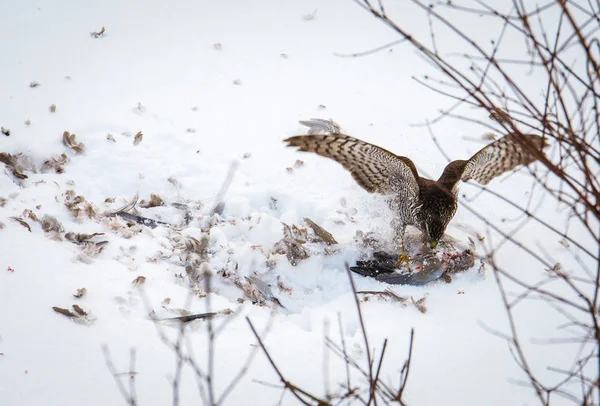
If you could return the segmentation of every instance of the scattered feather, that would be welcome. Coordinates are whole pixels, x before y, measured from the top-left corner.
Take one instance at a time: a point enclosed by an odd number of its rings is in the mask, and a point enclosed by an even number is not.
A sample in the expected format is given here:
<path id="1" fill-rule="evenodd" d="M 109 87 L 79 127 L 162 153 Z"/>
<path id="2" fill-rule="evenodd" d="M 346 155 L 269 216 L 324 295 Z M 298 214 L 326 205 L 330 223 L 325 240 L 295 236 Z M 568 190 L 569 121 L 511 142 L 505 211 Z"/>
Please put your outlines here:
<path id="1" fill-rule="evenodd" d="M 403 307 L 407 306 L 408 297 L 399 295 L 390 289 L 389 288 L 384 291 L 358 291 L 357 294 L 364 295 L 363 301 L 368 301 L 370 296 L 376 296 L 385 299 L 390 299 L 395 302 L 400 303 Z"/>
<path id="2" fill-rule="evenodd" d="M 41 224 L 42 230 L 47 233 L 60 233 L 64 231 L 64 228 L 62 224 L 54 217 L 46 214 L 42 217 Z"/>
<path id="3" fill-rule="evenodd" d="M 205 236 L 199 240 L 193 237 L 186 237 L 184 243 L 187 250 L 194 253 L 204 256 L 207 254 L 208 238 Z"/>
<path id="4" fill-rule="evenodd" d="M 87 290 L 84 286 L 83 288 L 78 288 L 74 294 L 72 295 L 76 298 L 81 298 L 87 294 Z"/>
<path id="5" fill-rule="evenodd" d="M 256 289 L 263 296 L 266 301 L 270 301 L 283 308 L 285 308 L 280 302 L 278 298 L 275 297 L 269 285 L 257 277 L 253 276 L 249 276 L 251 277 L 246 277 L 246 279 L 249 283 L 253 284 Z"/>
<path id="6" fill-rule="evenodd" d="M 142 200 L 139 202 L 139 206 L 143 208 L 149 208 L 153 207 L 164 206 L 165 204 L 164 200 L 157 194 L 150 194 L 150 198 L 149 201 Z"/>
<path id="7" fill-rule="evenodd" d="M 307 13 L 302 16 L 302 18 L 306 21 L 311 21 L 315 19 L 317 14 L 317 9 L 316 9 L 311 13 Z"/>
<path id="8" fill-rule="evenodd" d="M 428 297 L 425 296 L 418 300 L 415 300 L 411 295 L 411 301 L 414 306 L 423 314 L 427 312 L 426 302 L 426 298 Z"/>
<path id="9" fill-rule="evenodd" d="M 290 226 L 282 222 L 284 235 L 285 237 L 275 244 L 274 248 L 274 252 L 282 254 L 285 254 L 291 265 L 296 266 L 300 261 L 309 257 L 308 250 L 303 246 L 307 241 L 307 234 L 306 229 L 301 229 L 294 225 Z"/>
<path id="10" fill-rule="evenodd" d="M 16 178 L 19 185 L 21 180 L 28 179 L 27 175 L 23 173 L 26 169 L 30 171 L 35 172 L 35 167 L 32 162 L 31 158 L 20 153 L 13 155 L 9 153 L 0 152 L 0 161 L 6 165 L 6 169 Z"/>
<path id="11" fill-rule="evenodd" d="M 81 233 L 67 232 L 64 236 L 66 239 L 76 244 L 81 244 L 89 241 L 98 236 L 101 236 L 105 234 L 103 233 L 95 233 L 89 234 Z"/>
<path id="12" fill-rule="evenodd" d="M 64 165 L 70 162 L 70 158 L 64 153 L 51 158 L 43 163 L 41 168 L 41 172 L 47 172 L 53 169 L 58 174 L 64 173 Z"/>
<path id="13" fill-rule="evenodd" d="M 120 212 L 115 214 L 119 215 L 118 216 L 126 220 L 142 225 L 147 226 L 153 229 L 161 225 L 167 226 L 171 226 L 171 224 L 160 221 L 125 212 Z"/>
<path id="14" fill-rule="evenodd" d="M 87 316 L 88 314 L 87 312 L 82 309 L 79 305 L 75 304 L 71 306 L 73 307 L 73 308 L 79 316 Z"/>
<path id="15" fill-rule="evenodd" d="M 22 216 L 31 220 L 35 222 L 39 222 L 39 220 L 37 216 L 33 211 L 29 209 L 25 209 L 23 212 Z"/>
<path id="16" fill-rule="evenodd" d="M 93 38 L 98 39 L 98 38 L 103 37 L 106 31 L 104 25 L 99 31 L 95 32 L 90 32 L 90 36 Z"/>
<path id="17" fill-rule="evenodd" d="M 195 320 L 204 320 L 209 318 L 213 318 L 220 315 L 227 316 L 233 314 L 233 311 L 230 309 L 226 309 L 216 312 L 211 312 L 194 314 L 190 314 L 177 317 L 171 318 L 158 319 L 153 315 L 152 319 L 157 323 L 170 325 L 174 322 L 181 323 L 187 323 L 191 322 Z"/>
<path id="18" fill-rule="evenodd" d="M 136 193 L 129 202 L 128 202 L 123 206 L 112 212 L 109 214 L 117 214 L 121 212 L 127 212 L 131 210 L 135 210 L 135 206 L 137 205 L 139 197 L 140 196 Z"/>
<path id="19" fill-rule="evenodd" d="M 133 287 L 137 287 L 143 285 L 146 281 L 146 277 L 144 276 L 139 276 L 133 280 L 132 283 Z"/>
<path id="20" fill-rule="evenodd" d="M 74 313 L 67 309 L 58 307 L 57 306 L 53 306 L 52 309 L 56 312 L 72 318 L 77 317 L 77 314 Z"/>
<path id="21" fill-rule="evenodd" d="M 76 153 L 79 154 L 83 154 L 85 151 L 85 145 L 81 142 L 77 142 L 76 139 L 76 135 L 74 134 L 69 133 L 68 131 L 64 131 L 62 139 L 64 145 L 72 150 Z"/>
<path id="22" fill-rule="evenodd" d="M 31 228 L 27 222 L 22 219 L 18 217 L 11 217 L 9 218 L 18 222 L 18 223 L 24 227 L 30 232 L 32 232 Z"/>
<path id="23" fill-rule="evenodd" d="M 71 310 L 54 306 L 51 308 L 56 312 L 70 318 L 74 321 L 79 323 L 88 325 L 97 319 L 95 317 L 91 316 L 91 314 L 83 309 L 79 305 L 75 304 L 72 307 L 75 312 L 72 312 Z"/>
<path id="24" fill-rule="evenodd" d="M 108 241 L 102 241 L 96 242 L 90 241 L 86 241 L 80 244 L 82 254 L 77 257 L 77 259 L 85 263 L 91 263 L 92 258 L 100 254 L 108 243 Z"/>
<path id="25" fill-rule="evenodd" d="M 179 188 L 180 186 L 181 188 L 181 183 L 175 178 L 171 176 L 166 180 L 174 186 Z"/>
<path id="26" fill-rule="evenodd" d="M 305 120 L 299 121 L 299 123 L 309 128 L 308 130 L 308 134 L 313 135 L 320 134 L 324 134 L 341 133 L 342 131 L 340 125 L 335 122 L 331 119 L 328 120 L 316 118 L 312 118 L 309 120 Z M 327 107 L 323 105 L 320 105 L 319 108 L 324 109 Z"/>
<path id="27" fill-rule="evenodd" d="M 141 143 L 143 138 L 143 134 L 142 131 L 139 131 L 134 137 L 133 145 L 136 146 Z"/>
<path id="28" fill-rule="evenodd" d="M 65 199 L 64 204 L 75 219 L 79 220 L 96 218 L 97 214 L 96 209 L 93 204 L 87 202 L 85 198 L 79 195 L 75 195 L 75 192 L 72 190 L 68 190 L 64 193 Z"/>
<path id="29" fill-rule="evenodd" d="M 330 245 L 334 244 L 338 244 L 333 235 L 307 217 L 305 217 L 304 220 L 307 224 L 319 238 L 327 244 Z"/>
<path id="30" fill-rule="evenodd" d="M 278 209 L 278 201 L 276 198 L 272 197 L 270 197 L 269 208 L 274 211 L 277 211 Z"/>

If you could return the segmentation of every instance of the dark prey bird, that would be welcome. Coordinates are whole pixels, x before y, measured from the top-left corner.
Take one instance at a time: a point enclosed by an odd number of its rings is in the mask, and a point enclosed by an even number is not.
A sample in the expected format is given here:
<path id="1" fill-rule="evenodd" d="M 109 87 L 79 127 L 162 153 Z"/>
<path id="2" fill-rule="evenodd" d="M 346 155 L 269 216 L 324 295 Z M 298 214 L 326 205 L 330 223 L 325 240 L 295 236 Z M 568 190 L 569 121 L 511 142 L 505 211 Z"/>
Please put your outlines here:
<path id="1" fill-rule="evenodd" d="M 521 165 L 527 165 L 536 161 L 539 155 L 527 145 L 521 142 L 516 134 L 509 134 L 486 146 L 467 160 L 456 160 L 449 163 L 437 181 L 420 177 L 414 164 L 409 158 L 397 155 L 380 147 L 340 133 L 292 136 L 286 139 L 287 146 L 296 147 L 301 151 L 310 152 L 335 160 L 350 172 L 355 181 L 368 192 L 391 196 L 390 207 L 398 217 L 399 227 L 396 231 L 404 241 L 404 231 L 408 225 L 414 226 L 422 232 L 432 248 L 436 246 L 456 212 L 458 203 L 457 197 L 459 181 L 473 180 L 485 186 L 494 178 Z M 530 134 L 524 135 L 539 152 L 548 145 L 541 136 Z M 406 258 L 403 245 L 403 257 Z"/>

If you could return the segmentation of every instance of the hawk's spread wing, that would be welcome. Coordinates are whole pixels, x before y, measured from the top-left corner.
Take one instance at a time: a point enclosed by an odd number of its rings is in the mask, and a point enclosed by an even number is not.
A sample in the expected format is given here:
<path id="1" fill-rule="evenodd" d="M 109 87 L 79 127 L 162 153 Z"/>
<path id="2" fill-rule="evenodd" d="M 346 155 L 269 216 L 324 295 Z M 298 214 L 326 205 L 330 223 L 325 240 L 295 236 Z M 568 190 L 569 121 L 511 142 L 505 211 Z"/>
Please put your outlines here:
<path id="1" fill-rule="evenodd" d="M 412 161 L 406 157 L 398 156 L 384 149 L 343 134 L 328 134 L 326 135 L 303 135 L 291 137 L 285 140 L 288 146 L 298 147 L 300 151 L 311 152 L 335 160 L 350 172 L 357 183 L 370 193 L 391 194 L 400 194 L 408 198 L 415 198 L 419 192 L 417 181 L 418 173 Z"/>
<path id="2" fill-rule="evenodd" d="M 472 179 L 481 184 L 485 185 L 489 183 L 492 179 L 521 165 L 527 165 L 534 162 L 539 158 L 535 151 L 530 148 L 525 142 L 520 141 L 516 134 L 509 134 L 490 144 L 485 147 L 472 156 L 467 162 L 461 177 L 461 181 L 467 181 Z M 540 152 L 547 146 L 546 141 L 540 136 L 532 134 L 523 134 Z"/>

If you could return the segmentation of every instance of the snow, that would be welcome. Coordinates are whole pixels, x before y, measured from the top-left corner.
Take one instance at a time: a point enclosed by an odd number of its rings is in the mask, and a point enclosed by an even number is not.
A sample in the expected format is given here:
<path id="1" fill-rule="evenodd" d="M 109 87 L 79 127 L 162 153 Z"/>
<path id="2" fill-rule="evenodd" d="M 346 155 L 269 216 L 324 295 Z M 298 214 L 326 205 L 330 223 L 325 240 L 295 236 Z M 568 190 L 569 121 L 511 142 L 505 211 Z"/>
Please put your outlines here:
<path id="1" fill-rule="evenodd" d="M 176 356 L 161 340 L 159 331 L 176 338 L 176 328 L 154 324 L 147 315 L 153 308 L 160 317 L 176 317 L 161 306 L 170 297 L 169 309 L 207 310 L 207 298 L 189 297 L 184 267 L 177 250 L 167 251 L 176 235 L 200 239 L 232 162 L 238 165 L 224 199 L 226 208 L 209 232 L 210 271 L 225 269 L 242 277 L 257 275 L 269 284 L 286 309 L 237 303 L 243 291 L 217 274 L 212 281 L 217 292 L 210 294 L 212 310 L 233 309 L 234 317 L 216 319 L 215 324 L 228 323 L 216 340 L 215 393 L 221 393 L 257 345 L 245 319 L 247 315 L 262 333 L 270 322 L 264 343 L 288 380 L 320 396 L 346 379 L 343 364 L 324 347 L 325 334 L 339 343 L 338 314 L 341 318 L 345 340 L 355 358 L 364 361 L 365 349 L 344 264 L 359 260 L 362 250 L 353 239 L 358 230 L 390 237 L 391 213 L 380 197 L 366 194 L 337 163 L 284 148 L 283 138 L 307 131 L 297 121 L 315 117 L 335 119 L 348 133 L 415 159 L 419 170 L 435 177 L 446 163 L 424 128 L 411 126 L 435 115 L 448 101 L 410 79 L 432 69 L 406 45 L 362 58 L 341 58 L 332 54 L 362 51 L 396 39 L 393 33 L 350 1 L 257 1 L 181 2 L 108 0 L 85 2 L 32 0 L 6 3 L 0 16 L 0 75 L 0 124 L 12 133 L 0 138 L 0 152 L 29 155 L 39 169 L 47 159 L 65 152 L 70 159 L 62 174 L 29 172 L 20 187 L 8 170 L 0 178 L 0 196 L 8 200 L 0 210 L 0 248 L 0 403 L 4 405 L 103 405 L 124 402 L 106 365 L 103 346 L 108 347 L 118 373 L 129 370 L 129 348 L 136 348 L 135 380 L 139 404 L 169 404 Z M 507 319 L 493 275 L 476 271 L 478 266 L 447 283 L 437 282 L 424 287 L 394 286 L 393 290 L 402 296 L 426 297 L 427 313 L 389 301 L 372 299 L 362 305 L 371 346 L 380 351 L 384 338 L 390 340 L 382 373 L 385 382 L 396 383 L 407 353 L 410 330 L 415 329 L 414 359 L 406 395 L 408 404 L 533 404 L 533 390 L 513 382 L 524 378 L 503 341 L 488 330 L 508 331 Z M 167 203 L 186 203 L 195 214 L 192 223 L 176 232 L 167 228 L 111 229 L 111 220 L 75 219 L 63 203 L 70 188 L 95 206 L 99 214 L 117 209 L 138 194 L 141 200 L 158 193 Z M 333 234 L 340 244 L 333 255 L 314 255 L 293 267 L 281 254 L 271 270 L 258 246 L 268 249 L 283 237 L 282 223 L 302 225 L 307 216 Z M 533 345 L 531 339 L 554 335 L 559 318 L 540 304 L 532 302 L 520 316 L 525 344 L 535 355 L 534 364 L 543 374 L 550 354 L 557 363 L 571 359 L 567 351 L 556 354 L 553 347 Z M 258 352 L 238 387 L 227 397 L 225 404 L 277 404 L 281 391 L 255 381 L 279 382 L 263 353 Z M 56 217 L 68 232 L 101 233 L 108 243 L 101 253 L 82 262 L 80 247 L 68 241 L 53 241 L 35 221 L 27 219 L 31 232 L 10 217 L 21 216 L 26 209 Z M 479 127 L 449 120 L 438 135 L 451 158 L 466 157 L 484 145 Z M 535 281 L 544 274 L 544 268 L 514 246 L 504 245 L 498 257 L 500 265 Z M 546 246 L 567 269 L 573 261 L 570 252 L 534 223 L 528 223 L 516 238 Z M 465 247 L 470 229 L 485 235 L 483 223 L 462 206 L 447 232 Z M 524 202 L 531 183 L 523 172 L 492 182 L 493 190 Z M 484 194 L 474 203 L 491 222 L 517 216 L 517 212 Z M 206 369 L 206 322 L 190 325 L 189 339 L 200 366 Z M 142 216 L 182 225 L 184 212 L 170 205 L 140 210 Z M 182 377 L 181 400 L 185 405 L 200 400 L 193 373 L 186 368 Z M 75 303 L 91 313 L 87 326 L 52 311 L 53 306 L 68 308 Z M 61 142 L 63 131 L 74 133 L 87 149 L 84 155 L 69 151 Z M 389 285 L 355 275 L 358 290 L 385 290 Z M 146 276 L 142 291 L 131 284 L 138 276 Z M 107 34 L 94 40 L 89 34 L 105 26 Z M 79 300 L 71 296 L 82 286 L 89 292 Z M 143 131 L 142 143 L 133 146 L 133 134 Z M 542 201 L 539 209 L 552 213 L 556 207 Z M 462 191 L 472 197 L 478 191 L 463 184 Z M 277 288 L 277 277 L 292 293 Z M 304 166 L 287 171 L 300 158 Z M 288 393 L 283 404 L 297 404 Z M 316 10 L 313 20 L 302 18 Z"/>

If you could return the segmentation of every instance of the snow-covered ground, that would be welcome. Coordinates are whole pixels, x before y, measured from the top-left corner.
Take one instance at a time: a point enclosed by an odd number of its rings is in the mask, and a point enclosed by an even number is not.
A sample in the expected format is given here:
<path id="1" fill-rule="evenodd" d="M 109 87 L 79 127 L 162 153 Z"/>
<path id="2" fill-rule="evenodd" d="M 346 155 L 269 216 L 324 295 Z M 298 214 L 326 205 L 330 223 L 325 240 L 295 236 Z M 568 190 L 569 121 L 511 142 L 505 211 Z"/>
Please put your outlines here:
<path id="1" fill-rule="evenodd" d="M 38 169 L 19 182 L 8 170 L 0 175 L 0 223 L 0 384 L 0 405 L 114 405 L 124 403 L 105 361 L 103 346 L 108 348 L 118 373 L 129 371 L 129 348 L 136 348 L 135 381 L 139 405 L 170 404 L 176 356 L 163 342 L 148 314 L 153 309 L 159 317 L 174 317 L 182 307 L 197 313 L 206 310 L 207 298 L 197 294 L 190 299 L 182 245 L 187 237 L 203 238 L 201 229 L 210 227 L 207 269 L 214 272 L 211 309 L 233 309 L 226 328 L 218 336 L 215 349 L 215 389 L 220 394 L 257 346 L 245 316 L 261 330 L 272 323 L 264 341 L 285 377 L 320 396 L 346 379 L 343 364 L 325 348 L 325 335 L 339 342 L 338 313 L 351 354 L 363 362 L 365 349 L 344 264 L 359 260 L 362 250 L 354 238 L 358 230 L 390 238 L 391 213 L 380 197 L 366 194 L 336 162 L 284 148 L 283 139 L 307 131 L 297 121 L 314 117 L 335 119 L 348 133 L 412 158 L 425 175 L 438 176 L 446 163 L 424 128 L 411 126 L 434 116 L 448 101 L 410 79 L 432 69 L 405 44 L 363 58 L 343 58 L 333 54 L 364 51 L 398 38 L 351 1 L 212 1 L 21 1 L 0 4 L 0 125 L 12 133 L 0 136 L 0 152 L 25 154 Z M 533 390 L 513 382 L 524 378 L 503 341 L 481 326 L 506 332 L 507 320 L 493 276 L 479 269 L 479 260 L 473 270 L 454 277 L 452 283 L 437 282 L 424 287 L 393 286 L 398 295 L 426 298 L 427 312 L 391 301 L 373 299 L 362 304 L 371 346 L 380 350 L 385 337 L 389 340 L 382 376 L 386 382 L 396 383 L 407 353 L 411 327 L 415 329 L 413 364 L 405 396 L 408 404 L 514 405 L 532 402 Z M 329 256 L 319 244 L 311 245 L 311 257 L 293 267 L 285 256 L 270 252 L 283 235 L 282 222 L 302 226 L 307 216 L 333 234 L 339 243 Z M 534 367 L 544 373 L 548 357 L 569 359 L 568 354 L 530 342 L 554 333 L 557 317 L 535 302 L 519 315 L 525 344 L 532 351 Z M 277 404 L 281 391 L 255 381 L 278 383 L 278 379 L 262 352 L 224 404 Z M 451 158 L 465 158 L 482 147 L 481 129 L 456 120 L 434 129 Z M 157 193 L 167 205 L 138 210 L 140 215 L 179 226 L 172 228 L 128 227 L 123 220 L 102 215 L 130 202 L 137 193 L 144 200 Z M 231 281 L 252 275 L 269 284 L 285 309 L 237 302 L 245 293 Z M 500 265 L 535 280 L 545 273 L 543 267 L 513 246 L 505 245 L 497 257 Z M 572 253 L 535 224 L 527 224 L 517 238 L 536 241 L 568 268 Z M 489 185 L 496 191 L 526 203 L 532 181 L 519 172 Z M 466 247 L 468 228 L 485 234 L 484 225 L 461 207 L 447 232 Z M 518 213 L 484 194 L 474 203 L 492 222 L 515 217 Z M 189 327 L 189 342 L 202 368 L 206 368 L 207 334 L 201 321 Z M 64 233 L 106 233 L 92 241 L 109 241 L 101 252 L 93 254 L 65 238 Z M 184 369 L 180 399 L 188 405 L 200 399 L 192 371 Z M 221 216 L 210 215 L 232 162 L 237 163 Z M 71 203 L 80 195 L 96 210 L 97 218 L 75 217 L 64 203 Z M 87 323 L 76 323 L 51 308 L 70 308 L 75 303 L 88 312 Z M 70 158 L 62 173 L 40 170 L 45 161 L 64 153 Z M 65 230 L 47 234 L 29 212 L 40 220 L 46 215 L 55 217 Z M 81 155 L 62 144 L 63 131 L 68 131 L 86 146 Z M 355 275 L 358 290 L 384 290 L 390 286 Z M 426 18 L 397 13 L 426 36 Z M 185 225 L 185 211 L 170 204 L 186 204 L 193 218 Z M 177 328 L 159 325 L 168 336 L 176 336 Z M 463 184 L 463 192 L 472 197 L 478 190 Z M 89 34 L 104 27 L 107 31 L 97 39 Z M 72 296 L 81 287 L 88 291 L 81 299 Z M 131 282 L 143 275 L 142 291 Z M 134 146 L 134 136 L 141 130 L 144 138 Z M 484 112 L 472 111 L 473 116 L 486 121 Z M 555 207 L 542 203 L 539 210 L 554 211 Z M 297 404 L 288 393 L 283 404 Z M 29 225 L 30 231 L 12 217 L 19 217 Z"/>

